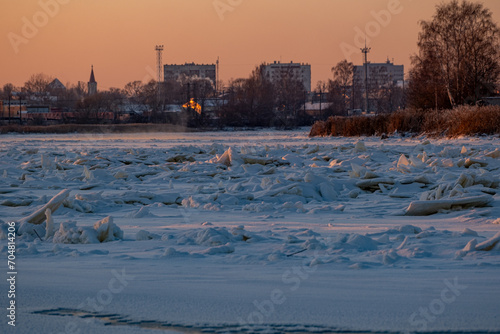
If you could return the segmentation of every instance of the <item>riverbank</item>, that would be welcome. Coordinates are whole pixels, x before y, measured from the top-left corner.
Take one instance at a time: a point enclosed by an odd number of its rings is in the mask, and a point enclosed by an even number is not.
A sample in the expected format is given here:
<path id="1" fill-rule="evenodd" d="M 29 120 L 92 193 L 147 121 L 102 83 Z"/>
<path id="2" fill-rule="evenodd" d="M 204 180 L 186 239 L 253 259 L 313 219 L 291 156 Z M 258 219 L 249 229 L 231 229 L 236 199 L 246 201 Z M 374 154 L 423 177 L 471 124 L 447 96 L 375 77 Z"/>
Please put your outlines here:
<path id="1" fill-rule="evenodd" d="M 13 124 L 0 126 L 0 134 L 13 133 L 25 133 L 46 134 L 55 133 L 59 134 L 70 133 L 124 133 L 147 132 L 194 132 L 199 130 L 178 125 L 166 124 L 137 123 L 135 124 L 69 124 L 49 125 L 45 126 L 39 125 L 25 125 Z"/>

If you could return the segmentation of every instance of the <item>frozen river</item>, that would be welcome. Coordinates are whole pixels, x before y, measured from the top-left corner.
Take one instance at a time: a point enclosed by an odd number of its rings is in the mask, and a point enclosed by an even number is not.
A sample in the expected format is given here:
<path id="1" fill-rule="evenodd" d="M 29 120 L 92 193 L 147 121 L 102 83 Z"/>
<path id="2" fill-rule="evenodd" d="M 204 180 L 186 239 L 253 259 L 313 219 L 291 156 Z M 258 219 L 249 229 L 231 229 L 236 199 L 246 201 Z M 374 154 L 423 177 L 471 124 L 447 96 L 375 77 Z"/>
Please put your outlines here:
<path id="1" fill-rule="evenodd" d="M 307 128 L 300 131 L 252 131 L 193 133 L 26 135 L 0 135 L 0 252 L 6 263 L 9 255 L 8 222 L 15 222 L 15 298 L 7 297 L 11 284 L 5 280 L 0 285 L 3 310 L 15 299 L 15 329 L 20 333 L 174 333 L 243 333 L 432 332 L 443 331 L 478 332 L 500 332 L 498 313 L 500 261 L 500 139 L 492 137 L 447 139 L 417 138 L 308 138 Z M 12 328 L 6 315 L 0 326 L 2 334 Z"/>

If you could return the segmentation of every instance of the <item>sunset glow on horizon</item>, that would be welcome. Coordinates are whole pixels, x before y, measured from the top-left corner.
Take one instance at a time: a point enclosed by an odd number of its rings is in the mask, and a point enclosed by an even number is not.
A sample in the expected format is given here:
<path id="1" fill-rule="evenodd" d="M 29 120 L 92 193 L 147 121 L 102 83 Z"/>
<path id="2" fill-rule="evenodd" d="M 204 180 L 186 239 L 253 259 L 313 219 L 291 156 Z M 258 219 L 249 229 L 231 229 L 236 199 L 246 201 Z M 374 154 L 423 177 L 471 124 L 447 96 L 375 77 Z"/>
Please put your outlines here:
<path id="1" fill-rule="evenodd" d="M 232 78 L 246 78 L 256 66 L 263 62 L 291 61 L 311 64 L 313 89 L 319 80 L 325 81 L 331 78 L 330 68 L 346 57 L 355 64 L 361 64 L 361 51 L 357 53 L 366 33 L 368 46 L 372 48 L 368 59 L 373 62 L 385 62 L 388 58 L 395 63 L 405 65 L 405 73 L 410 69 L 410 55 L 417 51 L 416 41 L 420 30 L 418 21 L 431 19 L 439 0 L 249 0 L 147 0 L 143 1 L 123 0 L 56 0 L 26 1 L 2 0 L 1 9 L 4 15 L 0 23 L 2 58 L 0 74 L 0 85 L 11 83 L 21 87 L 33 73 L 43 73 L 57 78 L 63 83 L 88 82 L 92 64 L 99 89 L 122 88 L 126 83 L 136 80 L 148 81 L 156 78 L 156 60 L 155 45 L 164 44 L 163 64 L 214 63 L 220 56 L 220 78 L 226 84 Z M 500 22 L 500 0 L 484 0 L 480 2 L 492 11 L 494 22 Z"/>

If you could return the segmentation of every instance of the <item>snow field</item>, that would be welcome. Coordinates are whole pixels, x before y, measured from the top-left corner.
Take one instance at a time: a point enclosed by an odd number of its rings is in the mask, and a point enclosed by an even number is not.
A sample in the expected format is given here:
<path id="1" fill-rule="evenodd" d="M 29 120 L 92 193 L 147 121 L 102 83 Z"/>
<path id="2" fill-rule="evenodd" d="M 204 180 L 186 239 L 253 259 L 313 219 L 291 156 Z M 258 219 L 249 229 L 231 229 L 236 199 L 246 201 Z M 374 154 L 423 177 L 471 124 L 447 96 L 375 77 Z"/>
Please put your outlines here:
<path id="1" fill-rule="evenodd" d="M 461 138 L 453 140 L 408 139 L 397 137 L 382 141 L 375 138 L 308 138 L 301 132 L 236 132 L 230 133 L 164 135 L 154 133 L 155 139 L 141 134 L 120 138 L 106 134 L 95 139 L 79 135 L 49 137 L 45 136 L 9 136 L 0 143 L 0 220 L 18 222 L 17 252 L 21 261 L 40 270 L 26 269 L 32 275 L 23 279 L 31 292 L 37 285 L 37 275 L 46 281 L 26 311 L 26 321 L 41 317 L 48 329 L 54 330 L 51 320 L 30 312 L 59 307 L 77 308 L 86 297 L 95 294 L 91 277 L 126 268 L 136 280 L 102 309 L 140 318 L 192 324 L 260 326 L 279 323 L 283 325 L 312 325 L 355 330 L 499 329 L 500 325 L 487 307 L 500 297 L 500 290 L 492 283 L 500 264 L 499 207 L 500 155 L 498 138 Z M 415 280 L 430 277 L 436 290 L 443 290 L 455 277 L 469 287 L 449 305 L 429 292 L 423 293 L 427 300 L 416 300 L 413 292 L 399 290 L 403 284 L 395 284 L 395 294 L 389 298 L 382 290 L 391 288 L 383 281 L 393 278 L 419 285 L 408 273 L 414 273 Z M 69 274 L 79 288 L 67 291 L 68 300 L 40 301 L 46 297 L 42 290 L 55 291 L 49 279 Z M 344 300 L 350 314 L 333 316 L 326 311 L 338 292 L 328 282 L 327 277 L 340 277 L 338 283 L 353 300 Z M 485 294 L 482 305 L 475 305 L 475 317 L 464 316 L 465 310 L 478 300 L 465 294 L 472 291 Z M 348 281 L 376 275 L 368 293 Z M 239 290 L 226 287 L 243 298 L 238 302 L 224 292 L 224 279 L 231 283 L 235 278 Z M 388 313 L 373 310 L 382 295 L 389 300 Z M 157 301 L 145 302 L 156 294 L 175 301 L 168 307 Z M 126 295 L 133 299 L 128 305 L 116 303 Z M 137 281 L 149 282 L 143 296 Z M 420 306 L 436 312 L 427 317 L 421 313 Z M 257 279 L 241 279 L 249 269 Z M 0 254 L 8 254 L 4 240 L 0 244 Z M 1 224 L 0 239 L 5 238 L 5 224 Z M 357 310 L 371 310 L 373 315 L 361 315 Z M 134 309 L 131 305 L 141 302 L 144 310 Z M 174 286 L 164 287 L 163 276 Z M 197 297 L 204 302 L 192 306 Z"/>

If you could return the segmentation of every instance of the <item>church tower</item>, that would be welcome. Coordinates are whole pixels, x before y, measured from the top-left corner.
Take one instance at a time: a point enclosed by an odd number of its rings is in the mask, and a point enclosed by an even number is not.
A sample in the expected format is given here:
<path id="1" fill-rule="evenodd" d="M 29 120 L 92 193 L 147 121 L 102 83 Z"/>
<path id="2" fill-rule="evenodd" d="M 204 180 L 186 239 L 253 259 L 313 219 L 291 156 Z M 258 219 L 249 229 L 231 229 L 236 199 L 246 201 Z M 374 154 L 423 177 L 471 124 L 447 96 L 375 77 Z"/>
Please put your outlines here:
<path id="1" fill-rule="evenodd" d="M 88 95 L 93 95 L 97 93 L 97 83 L 95 80 L 94 72 L 93 70 L 93 66 L 92 64 L 90 79 L 88 83 Z"/>

